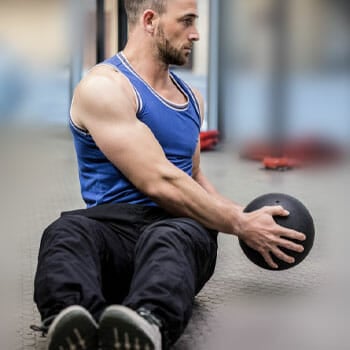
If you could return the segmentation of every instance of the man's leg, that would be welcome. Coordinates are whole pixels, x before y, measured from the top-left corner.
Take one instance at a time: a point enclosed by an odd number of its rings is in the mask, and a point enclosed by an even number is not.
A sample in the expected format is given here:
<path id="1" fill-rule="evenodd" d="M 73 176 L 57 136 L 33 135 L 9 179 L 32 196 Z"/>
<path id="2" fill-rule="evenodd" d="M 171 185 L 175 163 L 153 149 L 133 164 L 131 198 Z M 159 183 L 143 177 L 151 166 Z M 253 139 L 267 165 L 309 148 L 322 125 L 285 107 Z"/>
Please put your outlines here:
<path id="1" fill-rule="evenodd" d="M 42 318 L 44 320 L 57 314 L 63 309 L 71 305 L 80 305 L 86 308 L 97 318 L 106 305 L 102 292 L 101 277 L 101 260 L 100 255 L 103 250 L 103 241 L 96 231 L 95 222 L 85 217 L 76 215 L 66 215 L 61 217 L 45 230 L 42 238 L 39 252 L 38 263 L 35 279 L 34 299 L 37 305 Z"/>
<path id="2" fill-rule="evenodd" d="M 111 286 L 115 291 L 114 300 L 120 302 L 127 293 L 129 283 L 122 280 L 129 264 L 125 259 L 125 249 L 118 235 L 108 226 L 100 222 L 81 215 L 64 215 L 46 229 L 43 235 L 40 248 L 37 271 L 35 278 L 35 287 L 34 298 L 40 312 L 44 325 L 49 326 L 48 339 L 49 349 L 69 349 L 69 346 L 74 346 L 78 349 L 92 349 L 97 348 L 97 326 L 96 322 L 107 305 Z M 118 269 L 123 272 L 118 276 Z M 95 327 L 95 335 L 93 331 Z"/>
<path id="3" fill-rule="evenodd" d="M 165 348 L 170 344 L 174 343 L 183 332 L 191 316 L 194 298 L 214 272 L 217 250 L 217 233 L 209 231 L 191 219 L 183 218 L 176 218 L 163 220 L 148 226 L 141 235 L 136 245 L 135 252 L 135 270 L 129 294 L 123 304 L 135 310 L 143 308 L 149 311 L 162 322 L 163 344 Z"/>

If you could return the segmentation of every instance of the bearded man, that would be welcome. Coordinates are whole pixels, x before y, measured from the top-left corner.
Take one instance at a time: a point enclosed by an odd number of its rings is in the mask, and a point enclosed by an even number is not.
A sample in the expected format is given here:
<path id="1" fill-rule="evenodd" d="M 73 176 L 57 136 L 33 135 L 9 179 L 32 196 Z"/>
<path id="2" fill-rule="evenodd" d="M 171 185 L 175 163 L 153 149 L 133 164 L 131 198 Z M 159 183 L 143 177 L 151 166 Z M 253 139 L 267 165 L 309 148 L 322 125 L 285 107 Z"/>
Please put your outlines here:
<path id="1" fill-rule="evenodd" d="M 266 207 L 251 213 L 244 213 L 242 207 L 219 194 L 201 171 L 199 135 L 203 116 L 203 100 L 199 92 L 191 88 L 169 69 L 169 65 L 183 65 L 188 61 L 194 42 L 200 39 L 195 25 L 198 13 L 196 0 L 126 0 L 125 4 L 128 17 L 129 29 L 128 41 L 124 50 L 91 69 L 77 86 L 72 100 L 70 125 L 76 150 L 82 196 L 88 208 L 65 212 L 44 231 L 40 247 L 34 297 L 43 321 L 42 328 L 48 335 L 48 350 L 138 349 L 151 350 L 168 349 L 181 335 L 190 320 L 194 298 L 215 271 L 218 232 L 236 235 L 262 254 L 270 267 L 277 267 L 270 254 L 290 263 L 294 260 L 281 251 L 281 247 L 299 251 L 303 247 L 280 237 L 303 239 L 303 234 L 278 226 L 273 219 L 273 215 L 289 215 L 282 207 Z"/>

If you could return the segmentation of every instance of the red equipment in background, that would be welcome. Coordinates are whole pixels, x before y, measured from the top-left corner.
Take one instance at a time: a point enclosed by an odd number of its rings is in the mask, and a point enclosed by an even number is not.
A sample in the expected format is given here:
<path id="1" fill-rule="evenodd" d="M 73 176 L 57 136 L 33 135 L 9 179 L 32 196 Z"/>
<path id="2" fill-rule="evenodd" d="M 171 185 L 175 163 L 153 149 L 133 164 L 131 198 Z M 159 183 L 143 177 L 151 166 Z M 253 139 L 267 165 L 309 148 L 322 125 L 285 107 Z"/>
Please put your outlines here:
<path id="1" fill-rule="evenodd" d="M 313 137 L 306 137 L 296 140 L 291 140 L 283 142 L 280 146 L 279 155 L 275 157 L 276 151 L 268 142 L 251 142 L 241 148 L 240 153 L 241 158 L 259 161 L 262 162 L 265 168 L 274 170 L 283 169 L 289 169 L 303 166 L 327 164 L 340 160 L 344 155 L 342 148 L 334 143 L 321 138 Z"/>
<path id="2" fill-rule="evenodd" d="M 277 148 L 266 141 L 259 141 L 247 142 L 244 147 L 241 147 L 239 154 L 241 158 L 257 161 L 261 162 L 266 169 L 279 170 L 283 170 L 314 165 L 323 165 L 333 163 L 340 160 L 344 157 L 344 149 L 331 141 L 326 140 L 319 137 L 305 137 L 278 143 Z M 218 143 L 220 134 L 218 130 L 200 131 L 200 145 L 202 151 L 213 150 Z"/>
<path id="3" fill-rule="evenodd" d="M 207 131 L 201 131 L 200 134 L 200 146 L 201 150 L 212 150 L 217 144 L 219 140 L 219 132 L 216 130 L 211 130 Z"/>

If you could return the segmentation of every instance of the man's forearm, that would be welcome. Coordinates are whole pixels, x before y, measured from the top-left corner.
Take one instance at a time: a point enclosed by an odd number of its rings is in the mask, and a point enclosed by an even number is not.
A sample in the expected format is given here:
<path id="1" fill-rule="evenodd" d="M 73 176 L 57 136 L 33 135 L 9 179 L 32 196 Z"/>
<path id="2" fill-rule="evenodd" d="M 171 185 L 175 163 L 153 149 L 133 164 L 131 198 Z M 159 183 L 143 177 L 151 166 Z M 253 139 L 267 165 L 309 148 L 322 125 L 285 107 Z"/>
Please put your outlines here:
<path id="1" fill-rule="evenodd" d="M 208 228 L 214 229 L 224 233 L 235 234 L 240 231 L 242 212 L 242 207 L 236 204 L 219 194 L 204 176 L 202 178 L 202 183 L 196 181 L 183 172 L 179 172 L 176 176 L 166 178 L 159 181 L 153 192 L 147 194 L 162 207 L 175 215 L 190 217 L 199 222 Z"/>
<path id="2" fill-rule="evenodd" d="M 205 189 L 208 193 L 224 202 L 227 202 L 228 204 L 236 206 L 237 209 L 241 211 L 244 210 L 242 206 L 223 196 L 218 192 L 214 186 L 204 174 L 200 169 L 194 178 L 194 179 L 199 185 Z"/>

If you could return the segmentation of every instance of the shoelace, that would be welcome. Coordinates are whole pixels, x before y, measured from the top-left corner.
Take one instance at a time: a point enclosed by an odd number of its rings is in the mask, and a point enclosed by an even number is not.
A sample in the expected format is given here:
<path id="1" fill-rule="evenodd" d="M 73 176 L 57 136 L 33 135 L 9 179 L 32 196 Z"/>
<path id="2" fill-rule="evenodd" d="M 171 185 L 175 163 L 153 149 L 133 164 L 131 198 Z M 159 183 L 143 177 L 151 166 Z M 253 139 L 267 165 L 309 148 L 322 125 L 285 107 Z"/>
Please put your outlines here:
<path id="1" fill-rule="evenodd" d="M 54 315 L 44 320 L 40 326 L 36 325 L 30 325 L 30 329 L 36 332 L 42 332 L 41 337 L 46 337 L 49 327 L 56 316 L 57 315 Z"/>
<path id="2" fill-rule="evenodd" d="M 145 319 L 151 324 L 156 325 L 160 330 L 162 327 L 162 322 L 153 314 L 147 309 L 143 308 L 139 308 L 137 311 L 138 314 Z"/>

